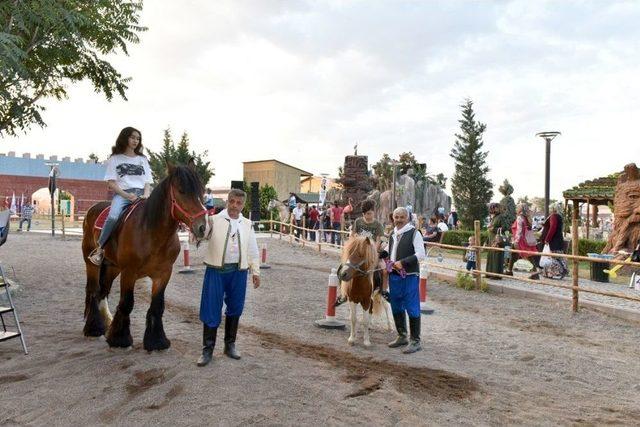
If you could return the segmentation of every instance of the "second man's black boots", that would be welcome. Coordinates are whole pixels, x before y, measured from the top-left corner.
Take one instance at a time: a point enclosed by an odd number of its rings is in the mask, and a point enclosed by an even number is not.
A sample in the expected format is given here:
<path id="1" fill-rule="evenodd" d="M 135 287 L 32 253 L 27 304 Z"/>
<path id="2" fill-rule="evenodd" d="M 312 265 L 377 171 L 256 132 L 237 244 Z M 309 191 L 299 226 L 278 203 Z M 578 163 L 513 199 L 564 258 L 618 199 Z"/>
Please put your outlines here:
<path id="1" fill-rule="evenodd" d="M 394 321 L 398 335 L 396 339 L 388 344 L 388 347 L 392 348 L 396 348 L 402 346 L 404 346 L 408 344 L 405 312 L 397 314 L 393 314 Z"/>
<path id="2" fill-rule="evenodd" d="M 235 345 L 236 337 L 239 324 L 239 316 L 226 316 L 225 323 L 225 335 L 224 339 L 225 345 L 224 350 L 224 354 L 233 359 L 240 359 L 241 357 L 240 353 L 236 351 Z"/>
<path id="3" fill-rule="evenodd" d="M 421 332 L 421 317 L 409 317 L 410 335 L 410 342 L 403 351 L 404 354 L 408 354 L 416 352 L 421 350 L 421 340 L 420 336 Z"/>
<path id="4" fill-rule="evenodd" d="M 213 352 L 215 345 L 217 333 L 217 327 L 215 328 L 208 327 L 206 324 L 203 324 L 203 345 L 202 354 L 199 358 L 197 362 L 197 366 L 202 367 L 207 365 L 212 359 Z"/>

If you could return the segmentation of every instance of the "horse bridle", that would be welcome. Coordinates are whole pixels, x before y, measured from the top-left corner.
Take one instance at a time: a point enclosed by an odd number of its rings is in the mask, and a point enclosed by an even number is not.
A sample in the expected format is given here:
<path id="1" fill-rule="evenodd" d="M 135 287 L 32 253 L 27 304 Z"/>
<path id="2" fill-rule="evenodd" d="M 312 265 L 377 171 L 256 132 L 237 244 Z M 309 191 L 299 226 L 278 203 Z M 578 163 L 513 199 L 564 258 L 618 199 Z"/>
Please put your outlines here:
<path id="1" fill-rule="evenodd" d="M 212 213 L 213 210 L 202 209 L 201 211 L 194 215 L 192 215 L 185 210 L 176 200 L 173 186 L 170 186 L 171 208 L 171 217 L 175 220 L 183 223 L 190 228 L 195 220 L 200 217 Z M 186 221 L 183 220 L 176 217 L 174 213 L 174 208 L 185 217 Z"/>

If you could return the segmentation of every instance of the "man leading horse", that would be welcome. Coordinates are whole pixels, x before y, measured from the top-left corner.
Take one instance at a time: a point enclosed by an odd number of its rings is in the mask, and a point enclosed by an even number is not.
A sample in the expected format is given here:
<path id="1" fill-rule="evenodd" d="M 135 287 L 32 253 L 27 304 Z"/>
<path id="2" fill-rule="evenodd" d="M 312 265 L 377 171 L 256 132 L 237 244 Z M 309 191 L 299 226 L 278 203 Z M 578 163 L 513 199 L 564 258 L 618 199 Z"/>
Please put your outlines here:
<path id="1" fill-rule="evenodd" d="M 254 288 L 258 288 L 260 284 L 259 256 L 256 238 L 251 221 L 243 217 L 241 213 L 246 201 L 246 192 L 233 188 L 228 195 L 226 209 L 209 219 L 210 237 L 204 261 L 207 266 L 203 283 L 200 310 L 200 319 L 203 323 L 203 344 L 202 353 L 197 362 L 197 366 L 205 366 L 211 361 L 216 340 L 218 328 L 221 322 L 221 314 L 223 302 L 226 306 L 225 319 L 224 354 L 233 359 L 240 359 L 240 355 L 235 346 L 236 337 L 240 318 L 244 307 L 248 272 L 251 271 Z"/>
<path id="2" fill-rule="evenodd" d="M 389 247 L 390 259 L 393 263 L 393 269 L 389 276 L 390 300 L 393 315 L 398 335 L 394 341 L 389 343 L 389 347 L 394 348 L 405 346 L 403 353 L 408 354 L 421 350 L 420 335 L 421 320 L 419 294 L 419 262 L 425 258 L 425 251 L 421 233 L 409 221 L 409 213 L 405 207 L 398 207 L 393 211 L 394 228 L 389 240 Z M 409 318 L 410 339 L 407 338 L 406 313 Z"/>

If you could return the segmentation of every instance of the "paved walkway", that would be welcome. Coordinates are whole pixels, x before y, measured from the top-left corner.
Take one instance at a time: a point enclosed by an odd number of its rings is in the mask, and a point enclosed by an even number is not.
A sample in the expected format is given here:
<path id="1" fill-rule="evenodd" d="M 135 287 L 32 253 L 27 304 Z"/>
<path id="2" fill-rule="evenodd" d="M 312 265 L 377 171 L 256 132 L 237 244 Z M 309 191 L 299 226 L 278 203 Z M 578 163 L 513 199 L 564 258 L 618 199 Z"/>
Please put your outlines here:
<path id="1" fill-rule="evenodd" d="M 571 298 L 572 294 L 572 290 L 538 284 L 534 284 L 514 279 L 501 278 L 501 280 L 487 279 L 488 283 L 518 289 L 541 292 L 552 295 Z M 619 308 L 636 311 L 640 313 L 640 302 L 633 301 L 583 292 L 579 292 L 579 301 L 588 301 L 607 305 Z M 614 292 L 635 297 L 640 298 L 640 292 L 630 288 L 626 285 L 611 283 L 605 283 L 597 282 L 581 277 L 579 280 L 579 287 L 606 292 Z M 431 271 L 451 276 L 455 276 L 456 272 L 436 267 L 440 265 L 451 268 L 456 268 L 465 269 L 465 264 L 463 261 L 450 258 L 444 258 L 440 262 L 433 250 L 428 259 L 430 270 Z M 554 282 L 564 285 L 572 286 L 572 279 L 569 275 L 562 280 L 544 279 L 545 281 Z M 531 273 L 523 273 L 515 272 L 515 276 L 527 278 Z"/>
<path id="2" fill-rule="evenodd" d="M 572 298 L 572 290 L 525 282 L 515 279 L 502 278 L 502 280 L 488 279 L 488 284 L 528 292 L 534 292 L 558 298 Z M 604 305 L 613 309 L 619 309 L 633 312 L 633 316 L 624 316 L 640 319 L 640 302 L 582 292 L 580 292 L 578 300 L 582 303 L 586 302 Z M 640 292 L 621 284 L 596 282 L 581 277 L 579 281 L 579 287 L 606 292 L 614 292 L 640 298 Z M 428 258 L 430 271 L 438 274 L 455 278 L 457 272 L 436 267 L 441 265 L 445 267 L 465 269 L 465 264 L 461 259 L 451 258 L 444 258 L 440 261 L 437 256 L 437 252 L 433 250 Z M 571 286 L 573 281 L 570 276 L 562 280 L 544 279 L 545 281 L 554 282 L 564 285 Z M 323 252 L 339 254 L 338 250 L 334 248 L 323 247 Z M 258 233 L 258 237 L 263 241 L 269 239 L 269 233 Z M 531 273 L 522 273 L 516 272 L 516 277 L 528 278 Z M 288 241 L 288 237 L 283 237 L 282 241 Z M 570 301 L 566 304 L 570 309 Z M 275 234 L 273 238 L 278 239 Z"/>

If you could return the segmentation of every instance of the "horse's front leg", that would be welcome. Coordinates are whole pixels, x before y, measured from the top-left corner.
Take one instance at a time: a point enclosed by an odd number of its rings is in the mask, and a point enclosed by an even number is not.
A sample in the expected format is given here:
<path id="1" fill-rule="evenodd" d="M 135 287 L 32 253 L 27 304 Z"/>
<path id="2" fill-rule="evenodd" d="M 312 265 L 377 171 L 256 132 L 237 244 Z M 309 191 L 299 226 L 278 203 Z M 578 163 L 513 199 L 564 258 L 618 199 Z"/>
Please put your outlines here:
<path id="1" fill-rule="evenodd" d="M 152 293 L 151 303 L 146 316 L 146 328 L 143 341 L 144 349 L 148 351 L 168 349 L 171 345 L 170 340 L 166 337 L 163 326 L 162 318 L 164 310 L 164 294 L 171 274 L 171 270 L 161 273 L 153 278 Z"/>
<path id="2" fill-rule="evenodd" d="M 122 271 L 120 282 L 121 287 L 120 294 L 120 300 L 113 320 L 106 335 L 106 340 L 111 347 L 122 347 L 124 348 L 132 346 L 132 338 L 130 332 L 130 314 L 134 305 L 134 288 L 136 279 L 135 275 L 127 271 Z"/>
<path id="3" fill-rule="evenodd" d="M 357 307 L 355 303 L 349 301 L 350 315 L 350 322 L 351 326 L 350 335 L 348 339 L 348 343 L 352 346 L 355 342 L 356 338 L 357 324 L 357 320 L 356 311 Z"/>
<path id="4" fill-rule="evenodd" d="M 363 335 L 364 335 L 363 339 L 363 343 L 365 347 L 370 347 L 371 345 L 369 332 L 371 316 L 369 309 L 364 309 L 363 312 L 363 322 L 364 330 Z"/>

